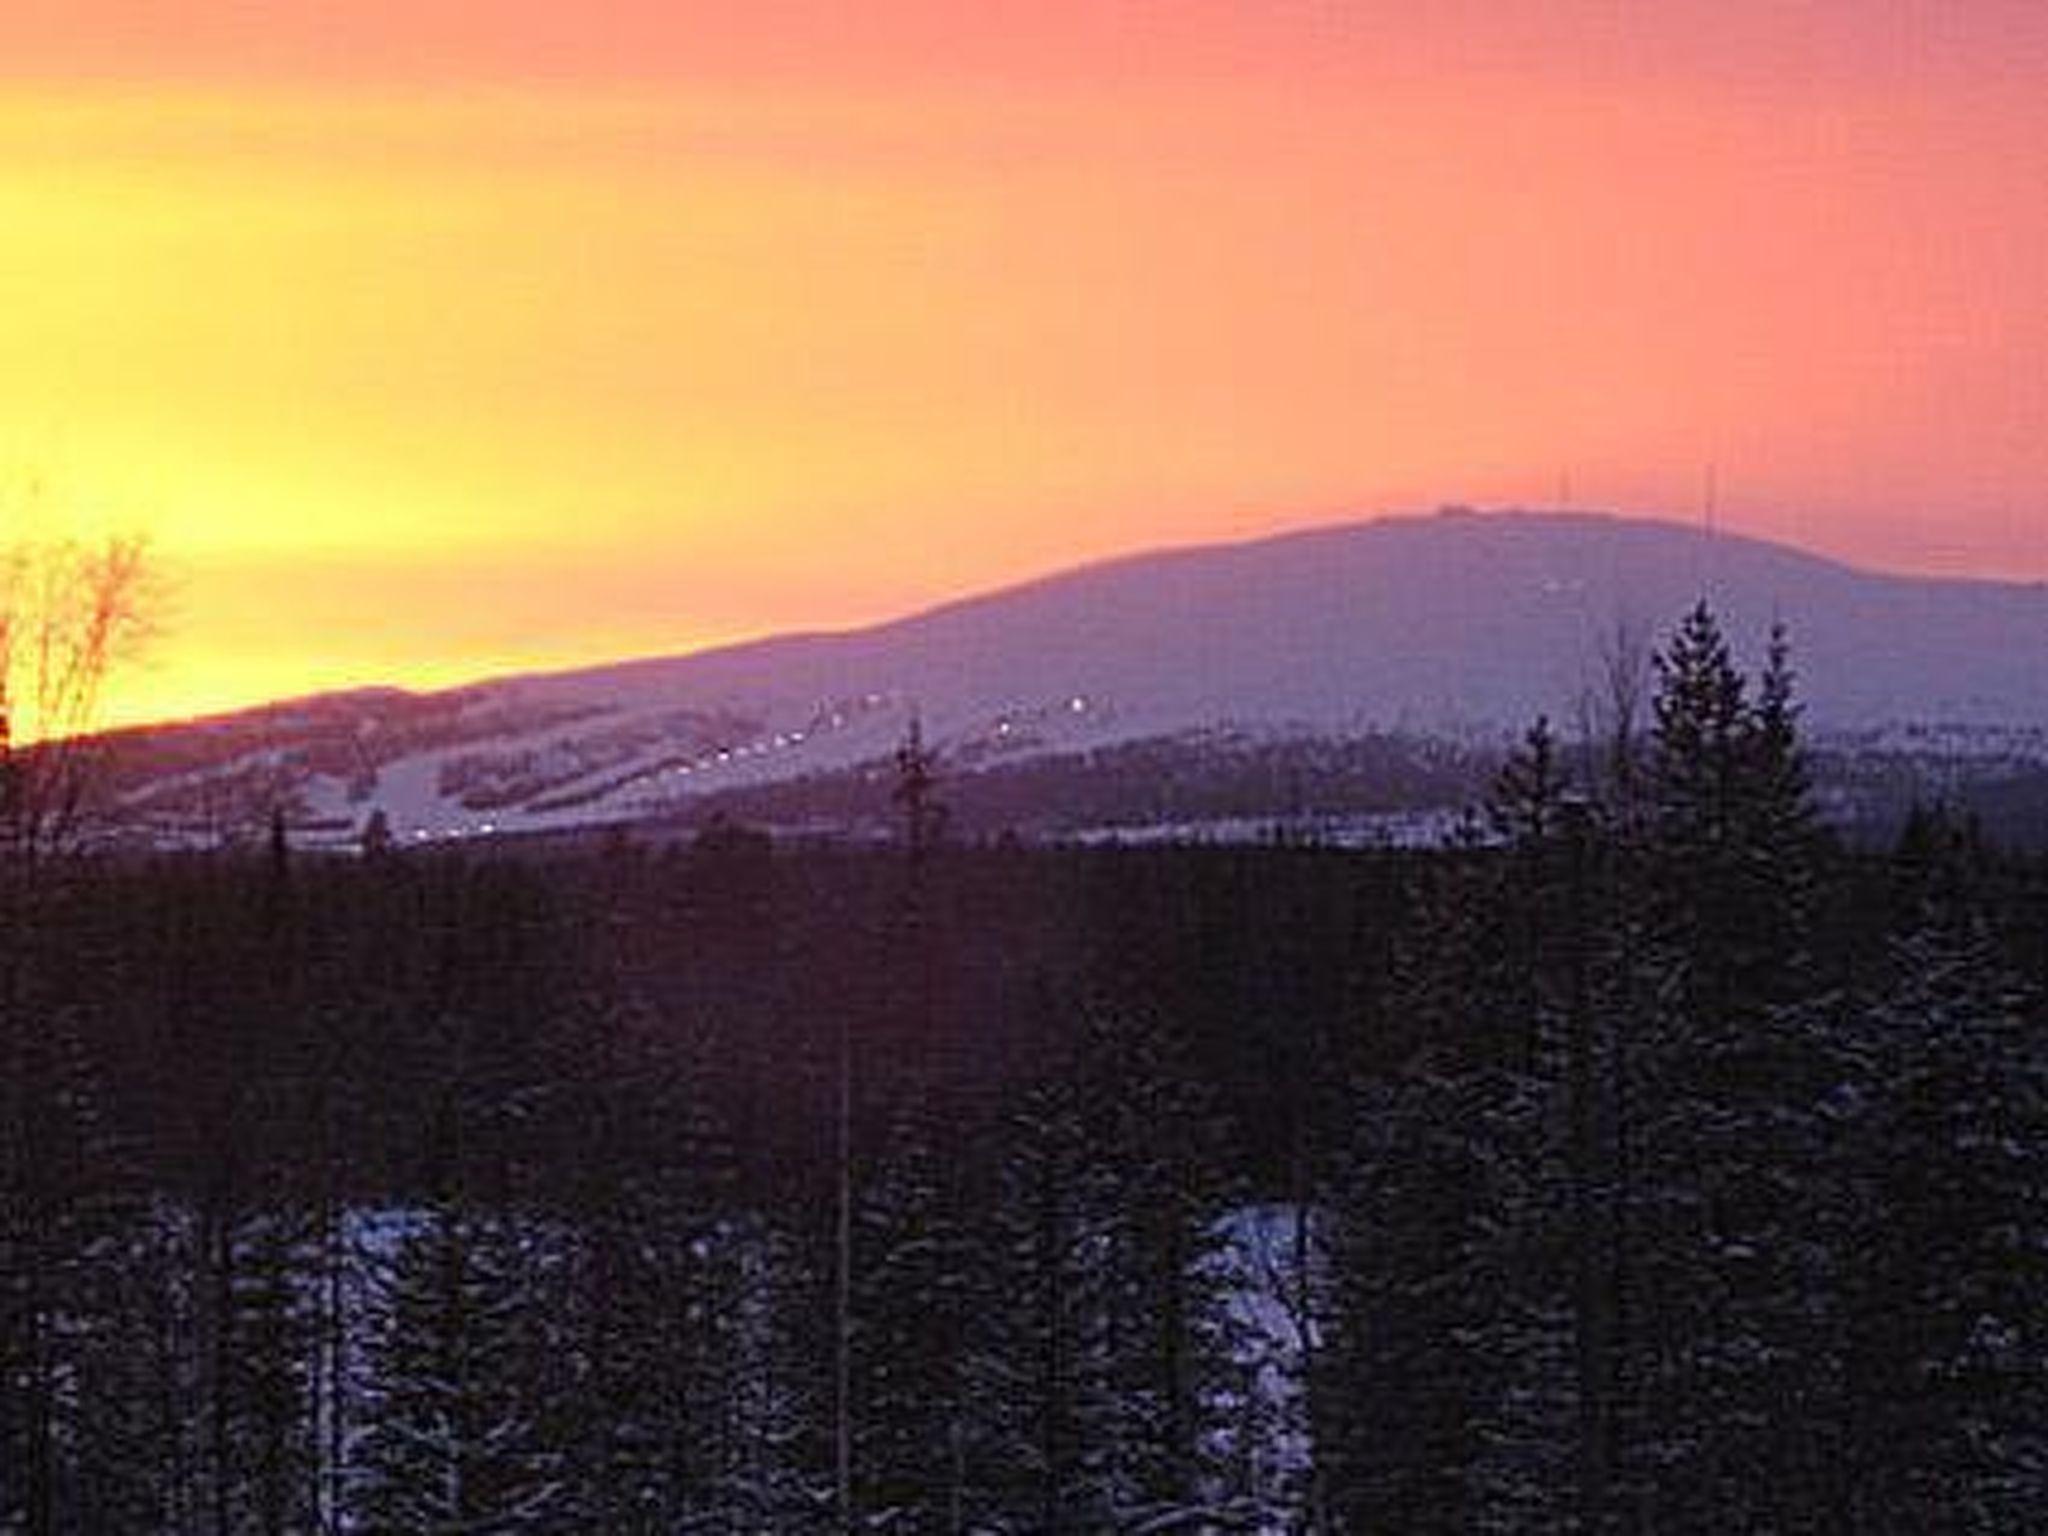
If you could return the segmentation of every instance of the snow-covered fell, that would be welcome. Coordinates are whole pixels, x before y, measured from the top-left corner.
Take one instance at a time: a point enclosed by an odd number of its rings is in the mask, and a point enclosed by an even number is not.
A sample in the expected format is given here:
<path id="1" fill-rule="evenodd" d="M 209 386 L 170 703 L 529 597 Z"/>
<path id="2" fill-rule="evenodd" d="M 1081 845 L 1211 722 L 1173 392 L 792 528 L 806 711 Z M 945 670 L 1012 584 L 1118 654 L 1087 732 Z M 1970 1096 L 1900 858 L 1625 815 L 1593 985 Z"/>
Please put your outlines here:
<path id="1" fill-rule="evenodd" d="M 380 808 L 401 842 L 563 828 L 659 815 L 705 793 L 838 769 L 885 755 L 913 713 L 959 768 L 1215 728 L 1340 736 L 1378 730 L 1494 741 L 1541 712 L 1570 721 L 1619 625 L 1655 636 L 1703 596 L 1752 662 L 1772 621 L 1788 625 L 1812 725 L 1822 734 L 2024 757 L 2048 738 L 2048 586 L 1868 573 L 1785 546 L 1662 522 L 1582 514 L 1449 511 L 1107 561 L 858 631 L 787 636 L 734 647 L 415 696 L 388 690 L 346 695 L 121 737 L 118 780 L 126 803 L 165 834 L 204 839 L 282 795 L 305 828 L 349 838 Z"/>

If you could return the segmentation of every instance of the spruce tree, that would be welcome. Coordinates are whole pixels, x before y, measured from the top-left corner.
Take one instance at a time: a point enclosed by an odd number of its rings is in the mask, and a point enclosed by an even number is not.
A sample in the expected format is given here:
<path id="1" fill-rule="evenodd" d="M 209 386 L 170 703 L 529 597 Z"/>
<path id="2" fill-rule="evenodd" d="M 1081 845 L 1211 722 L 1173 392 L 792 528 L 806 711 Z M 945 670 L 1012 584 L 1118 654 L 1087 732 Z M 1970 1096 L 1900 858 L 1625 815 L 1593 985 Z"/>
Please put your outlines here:
<path id="1" fill-rule="evenodd" d="M 901 1523 L 922 1531 L 965 1531 L 971 1502 L 970 1443 L 975 1411 L 966 1363 L 966 1337 L 986 1261 L 967 1203 L 970 1189 L 962 1154 L 948 1140 L 959 1131 L 940 1110 L 933 1084 L 912 1079 L 901 1084 L 861 1178 L 855 1232 L 854 1389 L 856 1408 L 856 1506 L 863 1524 L 874 1528 Z"/>
<path id="2" fill-rule="evenodd" d="M 1094 1503 L 1084 1476 L 1084 1454 L 1097 1422 L 1095 1318 L 1099 1297 L 1092 1260 L 1093 1216 L 1101 1196 L 1075 1074 L 1055 1069 L 1020 1092 L 995 1133 L 997 1193 L 986 1212 L 995 1269 L 989 1279 L 1000 1301 L 971 1317 L 967 1348 L 968 1380 L 981 1408 L 972 1444 L 975 1527 L 1002 1531 L 1080 1529 Z"/>
<path id="3" fill-rule="evenodd" d="M 549 1295 L 550 1244 L 533 1226 L 444 1198 L 408 1217 L 381 1280 L 381 1320 L 372 1353 L 371 1410 L 358 1455 L 357 1525 L 374 1533 L 525 1533 L 581 1529 L 563 1474 L 563 1430 L 553 1417 L 561 1400 L 563 1355 L 553 1331 L 558 1312 Z"/>
<path id="4" fill-rule="evenodd" d="M 1811 1395 L 1830 1373 L 1826 1254 L 1812 1239 L 1814 1207 L 1828 1180 L 1825 1100 L 1834 1079 L 1832 1008 L 1812 991 L 1807 960 L 1816 851 L 1784 636 L 1777 632 L 1755 704 L 1704 604 L 1688 615 L 1659 659 L 1649 825 L 1641 865 L 1648 916 L 1629 1038 L 1623 1041 L 1622 1212 L 1629 1481 L 1642 1516 L 1664 1523 L 1711 1521 L 1753 1526 L 1808 1519 L 1817 1495 Z"/>
<path id="5" fill-rule="evenodd" d="M 1868 1064 L 1844 1131 L 1853 1162 L 1853 1262 L 1847 1267 L 1845 1366 L 1855 1418 L 1842 1438 L 1858 1476 L 1846 1493 L 1862 1530 L 2006 1531 L 2025 1527 L 2048 1493 L 2048 1178 L 2048 1059 L 2039 1028 L 2039 1006 L 2004 964 L 1974 899 L 1954 884 L 1943 897 L 1927 901 L 1892 940 L 1888 982 L 1875 998 L 1860 1033 Z"/>
<path id="6" fill-rule="evenodd" d="M 1407 1050 L 1398 1069 L 1358 1083 L 1350 1116 L 1351 1140 L 1331 1182 L 1328 1327 L 1314 1442 L 1338 1528 L 1359 1531 L 1515 1529 L 1537 1519 L 1571 1480 L 1570 1285 L 1566 1257 L 1564 1098 L 1557 1010 L 1511 930 L 1537 927 L 1518 906 L 1543 900 L 1543 878 L 1529 869 L 1504 882 L 1498 859 L 1469 854 L 1462 865 L 1447 866 L 1418 909 L 1399 964 L 1390 1006 L 1402 1023 Z"/>

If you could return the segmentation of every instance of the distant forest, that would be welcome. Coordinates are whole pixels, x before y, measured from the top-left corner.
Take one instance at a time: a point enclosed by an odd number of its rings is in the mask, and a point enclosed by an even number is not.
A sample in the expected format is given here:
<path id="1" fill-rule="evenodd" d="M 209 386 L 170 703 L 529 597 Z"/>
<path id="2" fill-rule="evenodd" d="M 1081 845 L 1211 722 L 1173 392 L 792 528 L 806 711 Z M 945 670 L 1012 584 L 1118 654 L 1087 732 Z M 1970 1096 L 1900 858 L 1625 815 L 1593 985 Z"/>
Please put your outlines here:
<path id="1" fill-rule="evenodd" d="M 0 892 L 0 1531 L 28 1536 L 376 1532 L 2020 1532 L 2048 1504 L 2048 867 L 1927 806 L 1886 850 L 1844 847 L 1817 819 L 1786 646 L 1746 678 L 1701 608 L 1659 650 L 1644 720 L 1567 750 L 1541 721 L 1496 776 L 1470 836 L 1443 850 L 1042 846 L 972 840 L 944 822 L 948 777 L 914 742 L 873 793 L 900 833 L 887 845 L 780 844 L 729 820 L 680 845 L 310 857 L 292 852 L 6 861 Z"/>

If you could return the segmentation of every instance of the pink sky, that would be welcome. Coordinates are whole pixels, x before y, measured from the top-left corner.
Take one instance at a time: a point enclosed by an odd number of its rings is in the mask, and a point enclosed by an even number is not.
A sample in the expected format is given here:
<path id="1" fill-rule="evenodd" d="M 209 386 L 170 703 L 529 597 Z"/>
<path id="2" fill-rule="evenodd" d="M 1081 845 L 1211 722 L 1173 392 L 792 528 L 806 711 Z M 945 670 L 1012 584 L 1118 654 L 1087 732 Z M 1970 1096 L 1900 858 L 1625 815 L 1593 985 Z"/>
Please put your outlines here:
<path id="1" fill-rule="evenodd" d="M 1725 524 L 1878 566 L 2048 578 L 2048 7 L 1998 0 L 1390 5 L 1301 0 L 632 4 L 15 0 L 0 65 L 0 299 L 12 318 L 0 384 L 0 467 L 49 478 L 83 519 L 148 527 L 180 593 L 155 660 L 117 703 L 131 717 L 353 682 L 429 682 L 870 618 L 1100 554 L 1451 500 L 1695 513 L 1712 463 Z"/>

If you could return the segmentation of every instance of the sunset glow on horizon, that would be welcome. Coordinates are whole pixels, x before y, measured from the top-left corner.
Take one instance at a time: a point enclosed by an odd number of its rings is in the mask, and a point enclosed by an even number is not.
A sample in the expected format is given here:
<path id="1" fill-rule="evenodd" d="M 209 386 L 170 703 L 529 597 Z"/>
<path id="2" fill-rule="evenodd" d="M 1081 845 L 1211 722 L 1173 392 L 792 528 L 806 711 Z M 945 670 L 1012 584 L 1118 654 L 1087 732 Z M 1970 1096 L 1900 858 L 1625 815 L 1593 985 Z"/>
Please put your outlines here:
<path id="1" fill-rule="evenodd" d="M 1455 501 L 1694 515 L 1712 465 L 1722 525 L 1880 568 L 2048 580 L 2048 12 L 2031 0 L 1443 4 L 1426 21 L 1377 0 L 1057 0 L 567 4 L 365 0 L 343 7 L 202 0 L 29 0 L 0 61 L 1 480 L 39 478 L 76 518 L 148 533 L 172 594 L 153 657 L 111 701 L 117 719 L 175 715 L 343 685 L 430 685 L 874 619 L 1103 555 Z"/>

